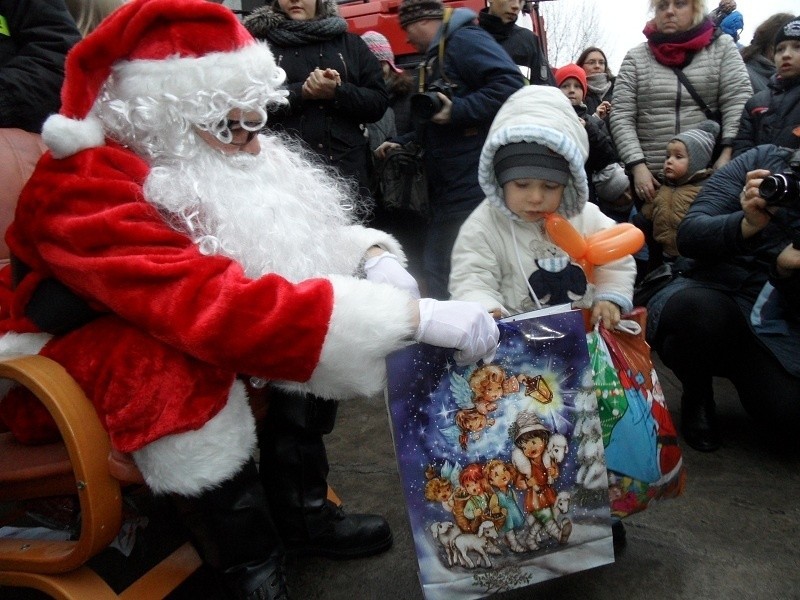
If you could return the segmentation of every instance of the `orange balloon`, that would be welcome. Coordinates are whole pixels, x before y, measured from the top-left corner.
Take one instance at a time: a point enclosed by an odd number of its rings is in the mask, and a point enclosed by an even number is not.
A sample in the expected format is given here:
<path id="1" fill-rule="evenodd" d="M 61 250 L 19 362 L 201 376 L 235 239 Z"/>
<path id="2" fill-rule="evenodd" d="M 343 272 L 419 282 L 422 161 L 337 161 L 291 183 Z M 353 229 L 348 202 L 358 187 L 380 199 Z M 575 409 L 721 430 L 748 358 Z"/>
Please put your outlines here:
<path id="1" fill-rule="evenodd" d="M 587 260 L 595 265 L 603 265 L 638 251 L 644 245 L 644 233 L 633 225 L 632 227 L 617 229 L 616 235 L 595 242 L 589 245 L 586 255 Z"/>
<path id="2" fill-rule="evenodd" d="M 545 216 L 545 228 L 551 239 L 573 259 L 578 259 L 584 256 L 587 250 L 587 241 L 572 225 L 569 221 L 558 215 L 551 213 Z"/>
<path id="3" fill-rule="evenodd" d="M 631 223 L 619 223 L 609 228 L 598 231 L 586 237 L 586 241 L 589 247 L 594 244 L 611 238 L 615 238 L 623 232 L 630 229 L 636 229 L 636 226 Z"/>
<path id="4" fill-rule="evenodd" d="M 594 265 L 585 258 L 580 258 L 576 260 L 576 261 L 583 270 L 587 280 L 591 283 L 595 282 L 594 281 L 593 273 Z"/>

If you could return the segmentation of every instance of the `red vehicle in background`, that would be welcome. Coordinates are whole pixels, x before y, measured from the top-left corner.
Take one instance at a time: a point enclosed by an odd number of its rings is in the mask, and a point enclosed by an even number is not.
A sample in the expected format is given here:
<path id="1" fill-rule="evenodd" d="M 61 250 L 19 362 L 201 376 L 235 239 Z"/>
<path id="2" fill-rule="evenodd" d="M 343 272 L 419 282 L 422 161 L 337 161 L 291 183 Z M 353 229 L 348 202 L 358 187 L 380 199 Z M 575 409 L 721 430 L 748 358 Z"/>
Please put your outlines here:
<path id="1" fill-rule="evenodd" d="M 378 31 L 387 37 L 395 54 L 395 62 L 402 68 L 417 66 L 421 58 L 408 42 L 405 33 L 399 25 L 398 12 L 402 0 L 338 0 L 340 14 L 347 20 L 350 31 L 359 35 L 369 30 Z M 530 16 L 531 29 L 539 38 L 541 49 L 545 57 L 547 45 L 543 19 L 539 11 L 539 1 L 546 0 L 530 1 L 524 3 L 523 13 Z M 465 7 L 477 12 L 486 7 L 486 0 L 443 0 L 445 7 Z"/>

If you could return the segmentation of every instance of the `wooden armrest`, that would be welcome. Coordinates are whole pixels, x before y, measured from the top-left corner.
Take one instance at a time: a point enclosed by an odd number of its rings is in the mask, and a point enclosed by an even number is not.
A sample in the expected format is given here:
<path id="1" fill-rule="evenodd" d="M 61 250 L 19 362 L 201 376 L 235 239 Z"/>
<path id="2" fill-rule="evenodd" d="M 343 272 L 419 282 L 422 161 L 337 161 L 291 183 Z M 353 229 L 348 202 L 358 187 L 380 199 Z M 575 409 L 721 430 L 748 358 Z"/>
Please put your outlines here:
<path id="1" fill-rule="evenodd" d="M 0 570 L 23 571 L 38 573 L 62 573 L 76 568 L 110 544 L 121 527 L 121 495 L 119 482 L 110 475 L 108 464 L 110 445 L 109 440 L 92 405 L 77 384 L 61 366 L 48 358 L 36 355 L 15 357 L 0 360 L 0 378 L 12 379 L 29 390 L 38 398 L 52 415 L 62 436 L 72 465 L 75 478 L 75 488 L 81 508 L 81 531 L 78 541 L 60 541 L 0 539 Z"/>

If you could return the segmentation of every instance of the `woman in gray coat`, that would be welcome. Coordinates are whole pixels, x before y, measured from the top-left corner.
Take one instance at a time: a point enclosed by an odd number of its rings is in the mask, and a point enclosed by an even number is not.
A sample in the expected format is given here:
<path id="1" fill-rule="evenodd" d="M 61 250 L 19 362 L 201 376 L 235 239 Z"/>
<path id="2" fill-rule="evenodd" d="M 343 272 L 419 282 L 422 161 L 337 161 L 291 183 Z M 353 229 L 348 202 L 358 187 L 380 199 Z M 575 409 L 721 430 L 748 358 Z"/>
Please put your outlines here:
<path id="1" fill-rule="evenodd" d="M 614 109 L 611 115 L 611 131 L 618 152 L 633 180 L 633 190 L 639 203 L 653 199 L 660 184 L 655 176 L 663 165 L 664 149 L 671 138 L 709 118 L 678 77 L 677 70 L 682 71 L 721 126 L 720 154 L 713 167 L 718 168 L 730 160 L 733 140 L 736 136 L 743 106 L 752 93 L 747 71 L 732 38 L 727 35 L 718 35 L 712 22 L 707 18 L 705 0 L 649 0 L 654 16 L 646 25 L 643 32 L 648 41 L 631 49 L 624 59 L 615 83 L 614 96 Z M 659 259 L 661 253 L 651 247 L 658 255 L 650 259 Z"/>

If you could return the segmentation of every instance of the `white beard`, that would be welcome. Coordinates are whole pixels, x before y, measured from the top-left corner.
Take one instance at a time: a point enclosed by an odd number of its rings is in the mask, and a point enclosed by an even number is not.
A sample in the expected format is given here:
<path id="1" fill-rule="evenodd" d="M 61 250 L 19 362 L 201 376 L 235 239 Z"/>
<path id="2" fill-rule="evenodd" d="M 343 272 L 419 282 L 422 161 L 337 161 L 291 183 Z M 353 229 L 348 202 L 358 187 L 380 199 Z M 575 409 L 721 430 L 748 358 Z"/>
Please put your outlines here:
<path id="1" fill-rule="evenodd" d="M 294 282 L 331 274 L 354 274 L 365 249 L 358 246 L 349 234 L 347 226 L 355 222 L 354 200 L 346 185 L 277 137 L 260 135 L 261 151 L 257 157 L 243 153 L 224 155 L 193 136 L 196 141 L 196 151 L 191 158 L 156 158 L 144 185 L 145 198 L 160 209 L 175 228 L 187 234 L 204 254 L 220 254 L 235 260 L 249 277 L 256 278 L 268 273 L 277 273 Z"/>

